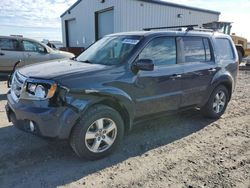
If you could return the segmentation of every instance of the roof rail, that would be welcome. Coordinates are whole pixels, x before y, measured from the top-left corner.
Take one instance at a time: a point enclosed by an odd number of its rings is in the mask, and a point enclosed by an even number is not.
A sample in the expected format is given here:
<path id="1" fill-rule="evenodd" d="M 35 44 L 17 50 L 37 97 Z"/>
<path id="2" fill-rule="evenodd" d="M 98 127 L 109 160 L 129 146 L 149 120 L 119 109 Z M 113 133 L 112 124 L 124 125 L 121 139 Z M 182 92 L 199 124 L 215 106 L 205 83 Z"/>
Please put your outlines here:
<path id="1" fill-rule="evenodd" d="M 198 31 L 209 32 L 213 32 L 215 31 L 211 29 L 207 29 L 197 26 L 199 25 L 182 25 L 180 26 L 171 26 L 161 27 L 145 28 L 142 30 L 147 31 L 155 30 L 164 29 L 177 29 L 182 30 L 183 28 L 187 28 L 183 30 L 187 32 L 190 31 Z"/>
<path id="2" fill-rule="evenodd" d="M 23 37 L 23 35 L 9 35 L 12 37 Z"/>
<path id="3" fill-rule="evenodd" d="M 164 29 L 175 29 L 176 27 L 176 29 L 180 28 L 178 29 L 185 28 L 193 28 L 199 26 L 197 25 L 181 25 L 179 26 L 173 26 L 159 27 L 145 28 L 142 30 L 147 31 L 153 30 Z"/>
<path id="4" fill-rule="evenodd" d="M 187 28 L 186 30 L 187 32 L 190 31 L 197 31 L 210 32 L 214 32 L 214 30 L 212 29 L 208 29 L 200 27 L 195 27 L 191 28 Z"/>

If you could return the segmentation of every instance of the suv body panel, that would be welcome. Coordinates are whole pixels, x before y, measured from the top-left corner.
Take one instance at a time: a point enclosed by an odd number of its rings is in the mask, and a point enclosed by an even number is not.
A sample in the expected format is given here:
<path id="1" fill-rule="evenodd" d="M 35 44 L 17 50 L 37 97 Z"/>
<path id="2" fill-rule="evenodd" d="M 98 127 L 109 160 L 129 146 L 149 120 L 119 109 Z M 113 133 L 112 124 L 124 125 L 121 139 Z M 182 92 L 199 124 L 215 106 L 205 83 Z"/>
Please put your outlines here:
<path id="1" fill-rule="evenodd" d="M 221 60 L 216 52 L 215 37 L 221 37 L 226 38 L 231 41 L 231 39 L 225 35 L 195 32 L 138 32 L 134 33 L 127 33 L 113 34 L 109 36 L 130 35 L 140 35 L 143 37 L 139 43 L 128 58 L 125 63 L 119 65 L 109 66 L 74 62 L 70 60 L 63 60 L 34 65 L 23 68 L 19 70 L 20 73 L 33 79 L 50 79 L 57 82 L 61 91 L 59 91 L 62 102 L 55 107 L 49 105 L 54 102 L 50 99 L 43 101 L 35 101 L 21 100 L 18 102 L 11 100 L 11 95 L 9 91 L 8 96 L 8 105 L 9 111 L 14 112 L 20 120 L 32 120 L 32 116 L 39 116 L 41 125 L 39 126 L 45 126 L 42 120 L 47 118 L 51 108 L 55 110 L 50 117 L 51 122 L 54 122 L 58 126 L 57 131 L 51 131 L 54 135 L 49 135 L 43 132 L 39 135 L 62 138 L 68 138 L 72 128 L 84 113 L 92 106 L 98 104 L 106 104 L 117 110 L 121 115 L 124 120 L 127 129 L 131 129 L 134 121 L 142 117 L 167 111 L 175 111 L 184 108 L 196 106 L 201 108 L 207 101 L 214 88 L 221 84 L 227 84 L 231 86 L 230 94 L 234 90 L 238 68 L 236 51 L 233 47 L 234 59 L 231 61 L 225 61 Z M 184 64 L 178 57 L 183 53 L 177 51 L 177 64 L 169 66 L 155 66 L 154 71 L 145 71 L 133 72 L 133 65 L 142 49 L 152 40 L 158 37 L 183 37 L 192 36 L 208 38 L 211 44 L 211 49 L 213 53 L 213 59 L 209 62 L 195 62 L 188 64 Z M 23 113 L 34 107 L 39 108 L 41 102 L 48 111 L 47 113 L 36 115 L 35 109 L 33 114 Z M 181 75 L 181 77 L 174 77 L 177 75 Z M 46 69 L 46 72 L 42 71 Z"/>

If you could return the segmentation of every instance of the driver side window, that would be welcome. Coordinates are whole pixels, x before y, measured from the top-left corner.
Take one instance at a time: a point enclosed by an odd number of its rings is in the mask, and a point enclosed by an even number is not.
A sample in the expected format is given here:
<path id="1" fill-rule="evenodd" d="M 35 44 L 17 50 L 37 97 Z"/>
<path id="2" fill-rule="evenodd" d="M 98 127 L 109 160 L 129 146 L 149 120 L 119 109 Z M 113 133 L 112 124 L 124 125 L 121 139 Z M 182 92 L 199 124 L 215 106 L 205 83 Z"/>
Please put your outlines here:
<path id="1" fill-rule="evenodd" d="M 142 51 L 139 55 L 139 59 L 151 59 L 156 66 L 161 65 L 169 65 L 176 64 L 176 45 L 175 38 L 173 37 L 160 37 L 150 41 L 148 44 Z"/>
<path id="2" fill-rule="evenodd" d="M 24 51 L 33 52 L 45 53 L 46 52 L 45 48 L 41 45 L 37 43 L 30 41 L 28 41 L 24 40 L 23 43 Z"/>

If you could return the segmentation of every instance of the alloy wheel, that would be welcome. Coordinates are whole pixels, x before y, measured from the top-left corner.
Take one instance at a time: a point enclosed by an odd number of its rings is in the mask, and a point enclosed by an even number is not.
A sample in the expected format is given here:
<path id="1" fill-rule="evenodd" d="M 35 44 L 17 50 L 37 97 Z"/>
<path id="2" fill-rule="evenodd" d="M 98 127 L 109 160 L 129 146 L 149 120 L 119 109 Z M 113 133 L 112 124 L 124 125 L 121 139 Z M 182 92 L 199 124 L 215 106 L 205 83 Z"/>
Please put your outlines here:
<path id="1" fill-rule="evenodd" d="M 90 125 L 85 135 L 85 143 L 87 147 L 91 152 L 98 153 L 103 152 L 110 148 L 114 142 L 116 138 L 117 134 L 117 127 L 114 121 L 108 118 L 100 118 Z"/>
<path id="2" fill-rule="evenodd" d="M 226 104 L 226 93 L 225 95 L 224 91 L 219 91 L 215 96 L 214 98 L 213 107 L 214 112 L 218 114 L 223 111 L 224 108 Z"/>

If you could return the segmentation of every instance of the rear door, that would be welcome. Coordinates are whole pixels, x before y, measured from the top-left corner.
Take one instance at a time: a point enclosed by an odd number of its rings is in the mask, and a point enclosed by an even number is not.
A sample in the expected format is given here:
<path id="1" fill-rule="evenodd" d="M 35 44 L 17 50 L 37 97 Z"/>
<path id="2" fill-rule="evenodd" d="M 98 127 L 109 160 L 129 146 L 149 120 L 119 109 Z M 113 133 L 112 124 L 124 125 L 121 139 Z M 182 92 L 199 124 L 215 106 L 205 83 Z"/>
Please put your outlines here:
<path id="1" fill-rule="evenodd" d="M 24 57 L 25 65 L 27 65 L 38 62 L 46 61 L 50 60 L 50 55 L 45 48 L 45 47 L 38 43 L 34 41 L 24 40 L 22 40 L 23 51 Z"/>
<path id="2" fill-rule="evenodd" d="M 175 37 L 161 37 L 151 40 L 147 45 L 142 51 L 139 55 L 137 59 L 151 59 L 155 65 L 153 71 L 139 71 L 136 76 L 134 80 L 134 87 L 131 94 L 135 99 L 136 103 L 136 116 L 139 117 L 149 114 L 152 114 L 167 111 L 175 110 L 179 108 L 181 96 L 181 75 L 183 71 L 181 65 L 177 64 L 176 51 L 176 46 Z"/>
<path id="3" fill-rule="evenodd" d="M 11 72 L 16 62 L 20 60 L 23 60 L 23 53 L 20 48 L 19 42 L 17 39 L 7 38 L 0 38 L 0 71 L 3 72 Z"/>
<path id="4" fill-rule="evenodd" d="M 209 38 L 201 37 L 193 37 L 187 36 L 189 37 L 180 37 L 177 39 L 179 48 L 182 53 L 181 63 L 183 66 L 184 72 L 182 76 L 183 84 L 183 93 L 181 103 L 182 107 L 200 104 L 204 98 L 208 88 L 214 75 L 217 71 L 214 59 L 214 55 L 211 50 L 212 48 L 211 43 Z"/>

